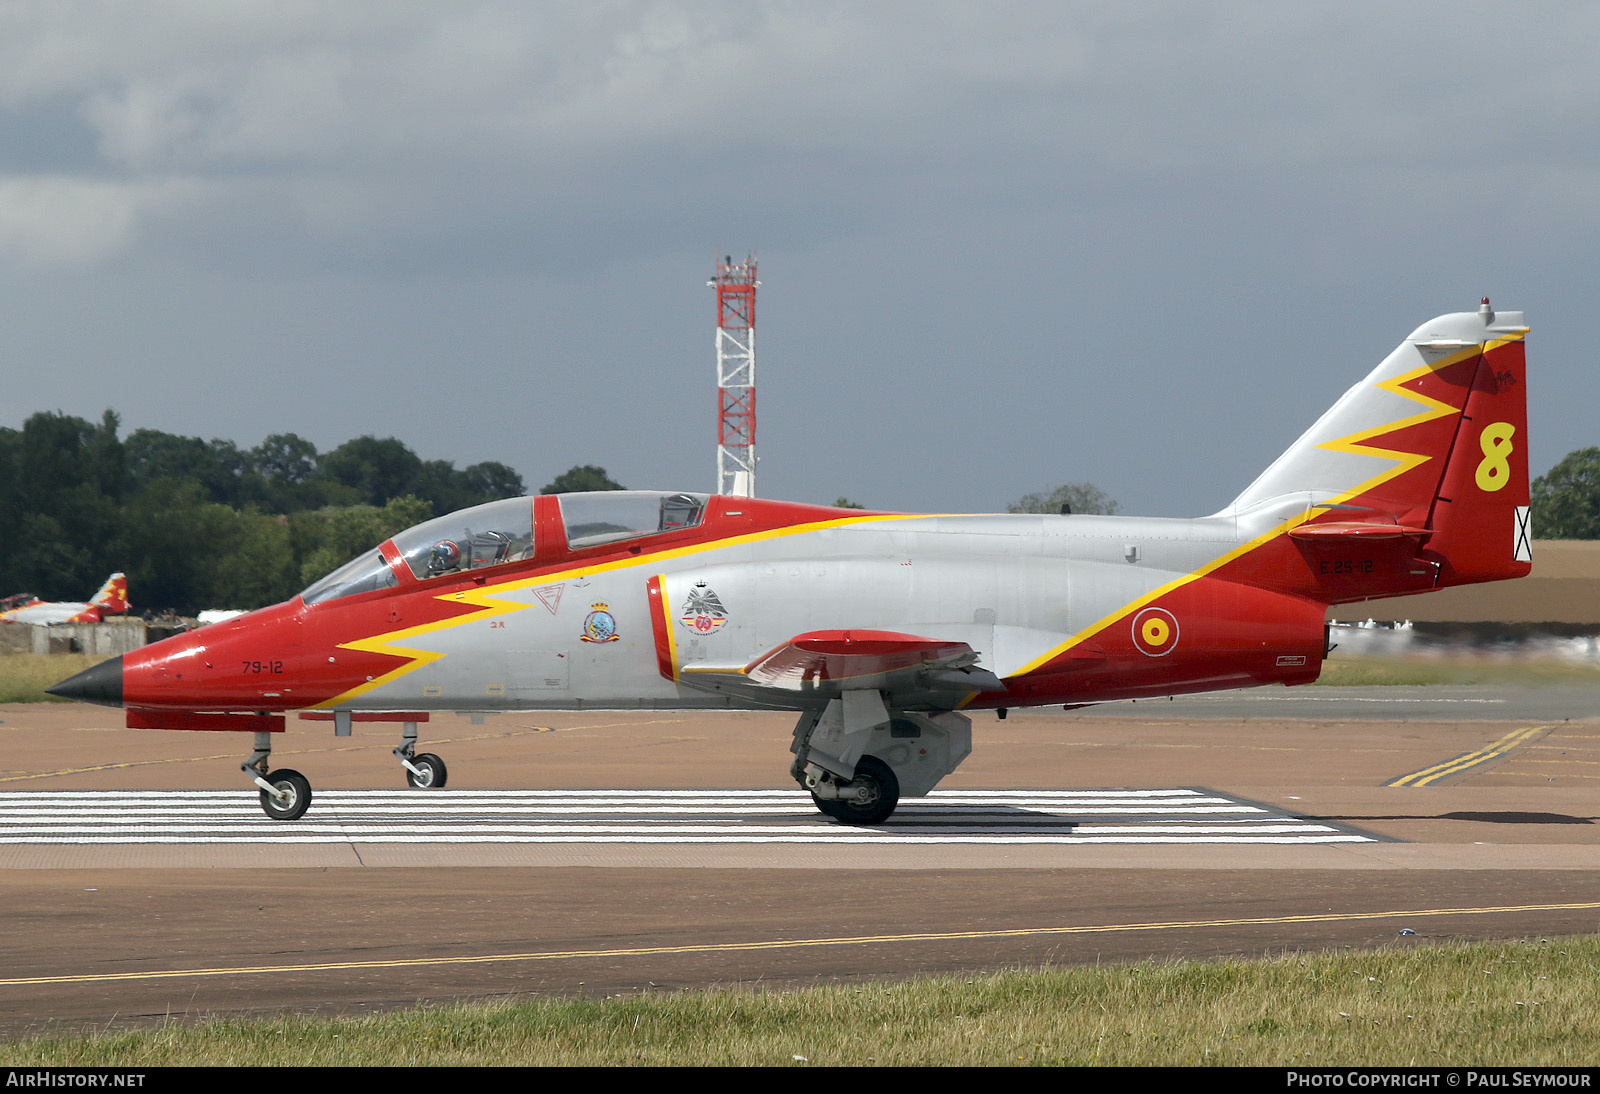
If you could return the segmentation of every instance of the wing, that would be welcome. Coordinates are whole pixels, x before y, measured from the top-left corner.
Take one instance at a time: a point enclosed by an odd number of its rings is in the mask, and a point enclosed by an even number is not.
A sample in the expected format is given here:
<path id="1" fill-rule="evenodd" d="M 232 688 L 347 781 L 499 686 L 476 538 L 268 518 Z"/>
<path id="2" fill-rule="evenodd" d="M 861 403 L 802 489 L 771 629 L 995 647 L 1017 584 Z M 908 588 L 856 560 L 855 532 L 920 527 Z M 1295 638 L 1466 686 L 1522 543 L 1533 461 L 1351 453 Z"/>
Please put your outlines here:
<path id="1" fill-rule="evenodd" d="M 744 665 L 720 665 L 702 662 L 678 665 L 675 679 L 684 685 L 706 690 L 732 692 L 781 706 L 807 705 L 833 698 L 848 689 L 879 690 L 891 695 L 893 704 L 904 707 L 925 706 L 952 708 L 976 692 L 1005 691 L 1007 686 L 992 673 L 977 666 L 978 655 L 968 644 L 897 632 L 857 629 L 812 631 L 795 636 Z"/>

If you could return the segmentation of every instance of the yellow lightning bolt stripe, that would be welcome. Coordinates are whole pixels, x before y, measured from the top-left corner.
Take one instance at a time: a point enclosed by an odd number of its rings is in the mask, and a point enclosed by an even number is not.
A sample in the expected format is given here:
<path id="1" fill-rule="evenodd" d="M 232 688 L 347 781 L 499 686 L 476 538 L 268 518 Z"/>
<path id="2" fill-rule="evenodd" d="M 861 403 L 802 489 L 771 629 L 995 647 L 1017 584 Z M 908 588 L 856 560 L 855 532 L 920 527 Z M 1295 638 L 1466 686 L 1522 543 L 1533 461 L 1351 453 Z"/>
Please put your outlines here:
<path id="1" fill-rule="evenodd" d="M 832 519 L 744 534 L 596 564 L 578 566 L 465 591 L 441 594 L 434 598 L 452 604 L 468 604 L 480 607 L 478 612 L 401 629 L 341 644 L 337 648 L 409 659 L 406 663 L 316 705 L 311 709 L 326 709 L 340 706 L 444 657 L 445 653 L 405 646 L 400 643 L 426 635 L 495 618 L 530 608 L 534 603 L 498 599 L 506 594 L 599 573 L 656 564 L 660 562 L 763 541 L 864 523 L 930 519 L 930 514 L 887 514 Z"/>
<path id="2" fill-rule="evenodd" d="M 1427 409 L 1407 419 L 1364 430 L 1317 446 L 1324 449 L 1393 458 L 1400 463 L 1319 505 L 1330 506 L 1343 504 L 1433 457 L 1367 447 L 1360 442 L 1459 411 L 1431 398 L 1398 386 L 1499 346 L 1522 340 L 1529 328 L 1523 329 L 1473 346 L 1374 385 L 1424 405 Z M 1056 646 L 1005 676 L 1006 680 L 1025 676 L 1112 624 L 1169 593 L 1207 575 L 1283 535 L 1316 515 L 1310 508 L 1185 575 L 1179 577 L 1110 612 Z"/>
<path id="3" fill-rule="evenodd" d="M 1366 441 L 1453 414 L 1460 413 L 1460 409 L 1421 393 L 1407 389 L 1404 385 L 1480 354 L 1484 348 L 1479 344 L 1471 348 L 1422 365 L 1404 374 L 1378 382 L 1375 387 L 1421 404 L 1423 409 L 1410 417 L 1377 426 L 1317 445 L 1320 449 L 1349 454 L 1387 458 L 1397 461 L 1394 466 L 1368 480 L 1355 489 L 1331 500 L 1335 505 L 1381 485 L 1435 457 L 1427 454 L 1396 450 L 1366 445 Z"/>
<path id="4" fill-rule="evenodd" d="M 1046 652 L 1005 676 L 1006 680 L 1024 676 L 1071 649 L 1096 633 L 1172 591 L 1205 576 L 1235 559 L 1245 555 L 1302 523 L 1313 514 L 1306 512 L 1289 519 L 1270 530 L 1214 559 L 1198 569 L 1179 577 L 1124 605 L 1115 609 Z"/>

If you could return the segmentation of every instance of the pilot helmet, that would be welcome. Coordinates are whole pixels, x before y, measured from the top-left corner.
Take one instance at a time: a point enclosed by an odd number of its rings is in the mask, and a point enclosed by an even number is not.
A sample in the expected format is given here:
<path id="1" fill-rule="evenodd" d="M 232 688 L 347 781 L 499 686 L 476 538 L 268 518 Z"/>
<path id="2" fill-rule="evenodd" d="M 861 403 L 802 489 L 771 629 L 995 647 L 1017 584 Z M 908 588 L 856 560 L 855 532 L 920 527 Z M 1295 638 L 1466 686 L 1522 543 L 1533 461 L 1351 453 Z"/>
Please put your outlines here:
<path id="1" fill-rule="evenodd" d="M 441 540 L 433 546 L 430 556 L 429 569 L 430 573 L 443 573 L 460 568 L 460 548 L 455 542 L 448 540 Z"/>

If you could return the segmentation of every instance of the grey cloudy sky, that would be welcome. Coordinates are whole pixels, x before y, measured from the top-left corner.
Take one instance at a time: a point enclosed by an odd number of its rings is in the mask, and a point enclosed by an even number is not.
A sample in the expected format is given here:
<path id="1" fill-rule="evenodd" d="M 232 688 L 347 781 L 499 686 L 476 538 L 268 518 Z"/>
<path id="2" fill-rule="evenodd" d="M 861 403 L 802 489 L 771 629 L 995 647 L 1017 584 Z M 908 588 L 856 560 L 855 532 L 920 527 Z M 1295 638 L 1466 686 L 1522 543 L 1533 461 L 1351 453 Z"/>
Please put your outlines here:
<path id="1" fill-rule="evenodd" d="M 1600 7 L 1585 3 L 776 3 L 256 2 L 8 3 L 0 6 L 0 426 L 55 409 L 254 445 L 270 432 L 299 432 L 325 449 L 361 433 L 398 436 L 428 458 L 505 461 L 536 487 L 574 463 L 600 463 L 629 486 L 711 489 L 714 478 L 713 260 L 760 248 L 758 490 L 764 496 L 831 502 L 840 493 L 881 508 L 982 512 L 1068 480 L 1092 480 L 1134 512 L 1190 516 L 1222 506 L 1348 386 L 1423 320 L 1488 296 L 1530 314 L 1530 446 L 1536 475 L 1573 448 L 1600 443 L 1594 316 L 1600 230 Z"/>

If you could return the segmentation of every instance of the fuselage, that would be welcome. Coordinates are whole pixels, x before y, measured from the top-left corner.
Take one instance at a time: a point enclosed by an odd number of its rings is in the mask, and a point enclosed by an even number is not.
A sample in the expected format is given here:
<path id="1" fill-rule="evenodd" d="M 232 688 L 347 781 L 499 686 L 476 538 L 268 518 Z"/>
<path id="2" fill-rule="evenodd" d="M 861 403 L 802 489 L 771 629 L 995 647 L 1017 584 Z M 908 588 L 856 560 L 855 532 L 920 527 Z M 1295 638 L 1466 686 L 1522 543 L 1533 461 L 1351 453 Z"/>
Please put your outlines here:
<path id="1" fill-rule="evenodd" d="M 1181 519 L 1022 515 L 908 516 L 715 496 L 630 492 L 614 495 L 566 495 L 495 503 L 416 528 L 285 603 L 159 642 L 123 657 L 122 703 L 150 709 L 269 712 L 313 708 L 377 711 L 633 708 L 808 707 L 824 693 L 739 685 L 742 668 L 797 635 L 869 629 L 967 645 L 1006 689 L 960 695 L 908 691 L 891 698 L 909 710 L 1067 704 L 1316 678 L 1324 648 L 1324 607 L 1338 582 L 1279 533 L 1282 512 Z M 697 509 L 692 524 L 596 534 L 591 530 L 629 524 L 588 519 L 606 504 L 642 509 L 690 498 Z M 462 544 L 474 536 L 489 543 L 470 566 L 429 577 L 432 542 Z"/>
<path id="2" fill-rule="evenodd" d="M 0 614 L 0 623 L 34 624 L 93 623 L 102 621 L 102 613 L 99 608 L 83 602 L 53 602 L 37 601 Z"/>

